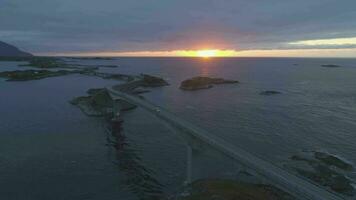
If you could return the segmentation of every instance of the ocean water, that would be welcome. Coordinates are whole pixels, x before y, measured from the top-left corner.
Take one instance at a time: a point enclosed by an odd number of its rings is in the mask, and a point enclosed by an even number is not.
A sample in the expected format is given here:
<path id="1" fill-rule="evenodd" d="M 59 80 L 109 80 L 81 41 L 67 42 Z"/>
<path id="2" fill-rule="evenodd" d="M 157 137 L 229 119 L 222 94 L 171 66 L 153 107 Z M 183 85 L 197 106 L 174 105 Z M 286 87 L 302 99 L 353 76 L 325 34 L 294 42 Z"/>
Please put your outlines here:
<path id="1" fill-rule="evenodd" d="M 244 149 L 270 162 L 283 166 L 289 163 L 289 157 L 303 151 L 324 151 L 337 155 L 350 162 L 356 163 L 356 59 L 278 58 L 213 58 L 209 59 L 193 58 L 117 58 L 112 60 L 74 60 L 78 63 L 94 65 L 118 65 L 118 68 L 101 68 L 100 71 L 133 74 L 145 73 L 160 76 L 168 80 L 169 86 L 154 89 L 144 95 L 146 99 L 161 106 L 239 147 Z M 71 98 L 85 94 L 87 89 L 112 85 L 120 82 L 76 75 L 58 77 L 26 82 L 6 82 L 0 79 L 0 171 L 2 175 L 0 182 L 0 199 L 130 199 L 136 199 L 154 193 L 172 193 L 179 188 L 185 178 L 185 162 L 186 150 L 184 142 L 161 123 L 141 109 L 125 113 L 124 131 L 126 136 L 126 149 L 122 152 L 112 147 L 102 119 L 87 117 L 77 108 L 67 103 Z M 178 89 L 181 81 L 197 75 L 239 80 L 241 84 L 216 86 L 210 89 L 191 92 Z M 19 68 L 15 62 L 0 62 L 0 71 Z M 265 90 L 275 90 L 283 93 L 279 95 L 265 96 L 258 94 Z M 335 64 L 343 66 L 338 68 L 323 68 L 322 64 Z M 350 172 L 349 177 L 356 180 L 356 174 Z"/>

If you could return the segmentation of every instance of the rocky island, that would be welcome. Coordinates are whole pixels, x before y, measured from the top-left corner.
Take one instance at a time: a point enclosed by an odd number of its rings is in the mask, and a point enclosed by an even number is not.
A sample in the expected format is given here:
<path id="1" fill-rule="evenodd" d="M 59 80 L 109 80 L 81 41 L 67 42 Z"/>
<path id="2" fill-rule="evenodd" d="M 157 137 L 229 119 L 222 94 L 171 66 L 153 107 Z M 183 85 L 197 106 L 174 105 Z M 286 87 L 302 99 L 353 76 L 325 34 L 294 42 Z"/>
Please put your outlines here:
<path id="1" fill-rule="evenodd" d="M 213 85 L 220 84 L 234 84 L 239 83 L 239 81 L 233 80 L 228 80 L 221 78 L 215 78 L 198 76 L 190 79 L 188 79 L 182 82 L 180 86 L 180 89 L 185 90 L 194 91 L 192 90 L 208 89 L 213 87 Z"/>

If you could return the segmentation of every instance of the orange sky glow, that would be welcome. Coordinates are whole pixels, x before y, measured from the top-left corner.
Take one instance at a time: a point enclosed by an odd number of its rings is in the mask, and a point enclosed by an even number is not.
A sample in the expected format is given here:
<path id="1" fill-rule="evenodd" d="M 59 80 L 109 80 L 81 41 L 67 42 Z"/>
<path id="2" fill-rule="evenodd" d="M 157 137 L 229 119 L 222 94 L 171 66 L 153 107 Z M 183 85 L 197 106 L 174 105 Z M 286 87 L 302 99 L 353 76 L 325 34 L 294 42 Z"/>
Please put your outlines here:
<path id="1" fill-rule="evenodd" d="M 204 58 L 215 57 L 354 57 L 356 54 L 356 48 L 343 49 L 339 49 L 302 49 L 280 50 L 244 50 L 240 51 L 234 50 L 204 49 L 200 50 L 185 50 L 163 51 L 143 51 L 121 52 L 94 52 L 72 53 L 61 53 L 51 54 L 51 56 L 96 56 L 119 57 L 200 57 Z"/>

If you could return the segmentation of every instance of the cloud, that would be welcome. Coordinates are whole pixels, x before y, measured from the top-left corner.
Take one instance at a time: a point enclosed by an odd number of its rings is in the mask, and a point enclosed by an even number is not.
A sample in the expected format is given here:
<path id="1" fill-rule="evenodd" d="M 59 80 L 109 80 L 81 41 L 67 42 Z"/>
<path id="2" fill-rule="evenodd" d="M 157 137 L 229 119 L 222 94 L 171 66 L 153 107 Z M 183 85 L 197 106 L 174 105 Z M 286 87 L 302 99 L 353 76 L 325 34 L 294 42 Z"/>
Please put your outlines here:
<path id="1" fill-rule="evenodd" d="M 253 0 L 100 0 L 53 0 L 49 1 L 41 0 L 31 0 L 31 3 L 25 3 L 20 0 L 0 0 L 0 39 L 17 45 L 26 50 L 37 53 L 83 52 L 114 51 L 144 51 L 149 50 L 166 51 L 180 49 L 214 48 L 243 50 L 264 49 L 277 49 L 309 47 L 304 44 L 295 45 L 290 42 L 335 38 L 356 37 L 356 17 L 356 1 L 352 0 L 339 1 L 335 0 L 292 0 L 271 0 L 267 1 Z"/>

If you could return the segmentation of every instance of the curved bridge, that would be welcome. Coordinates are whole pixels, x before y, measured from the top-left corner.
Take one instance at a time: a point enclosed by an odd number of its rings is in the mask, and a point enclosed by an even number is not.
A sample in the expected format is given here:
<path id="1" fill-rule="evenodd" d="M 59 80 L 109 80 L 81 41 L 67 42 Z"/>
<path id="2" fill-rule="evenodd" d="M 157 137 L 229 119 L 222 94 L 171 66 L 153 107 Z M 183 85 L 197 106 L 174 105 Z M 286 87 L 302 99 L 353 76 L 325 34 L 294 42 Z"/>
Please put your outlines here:
<path id="1" fill-rule="evenodd" d="M 193 172 L 195 167 L 199 169 L 199 162 L 195 162 L 203 154 L 218 154 L 229 158 L 251 170 L 260 176 L 266 179 L 271 183 L 300 199 L 317 200 L 342 200 L 343 198 L 295 175 L 291 174 L 284 170 L 251 154 L 246 151 L 228 143 L 220 138 L 188 122 L 165 110 L 138 97 L 111 88 L 107 88 L 111 96 L 115 100 L 124 100 L 134 104 L 143 108 L 160 119 L 173 128 L 184 140 L 188 144 L 187 167 L 187 182 L 189 183 L 196 180 L 195 174 Z M 200 166 L 202 168 L 205 166 Z"/>

